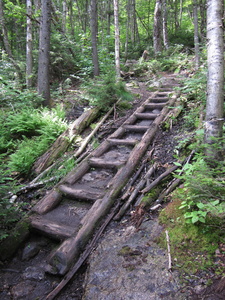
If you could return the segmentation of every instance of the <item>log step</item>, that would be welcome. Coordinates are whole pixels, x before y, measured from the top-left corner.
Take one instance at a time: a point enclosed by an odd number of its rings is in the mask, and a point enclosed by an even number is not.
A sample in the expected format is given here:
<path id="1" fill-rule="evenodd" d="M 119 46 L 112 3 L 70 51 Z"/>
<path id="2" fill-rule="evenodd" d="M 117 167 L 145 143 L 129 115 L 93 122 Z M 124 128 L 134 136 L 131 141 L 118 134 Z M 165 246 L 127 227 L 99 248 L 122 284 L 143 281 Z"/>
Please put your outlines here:
<path id="1" fill-rule="evenodd" d="M 165 103 L 146 103 L 145 106 L 146 109 L 162 109 L 165 105 Z"/>
<path id="2" fill-rule="evenodd" d="M 49 220 L 42 216 L 40 216 L 34 215 L 30 217 L 31 225 L 32 228 L 35 229 L 43 234 L 48 236 L 54 239 L 59 240 L 64 240 L 72 236 L 72 235 L 75 231 L 76 230 L 72 227 L 62 224 L 56 223 L 50 220 Z"/>
<path id="3" fill-rule="evenodd" d="M 107 160 L 99 158 L 94 158 L 94 157 L 89 159 L 89 163 L 91 167 L 95 167 L 108 168 L 112 169 L 113 168 L 119 168 L 124 165 L 124 163 L 127 161 L 122 161 L 116 160 L 118 161 Z"/>
<path id="4" fill-rule="evenodd" d="M 155 104 L 160 103 L 164 103 L 164 104 L 170 99 L 167 97 L 155 97 L 151 99 L 151 103 Z"/>
<path id="5" fill-rule="evenodd" d="M 126 145 L 130 146 L 128 145 L 132 146 L 136 145 L 139 141 L 135 139 L 113 139 L 111 138 L 107 140 L 113 145 Z"/>
<path id="6" fill-rule="evenodd" d="M 161 91 L 157 92 L 156 96 L 159 97 L 163 97 L 168 96 L 168 92 L 166 91 Z"/>
<path id="7" fill-rule="evenodd" d="M 135 115 L 138 119 L 142 119 L 147 120 L 145 119 L 149 120 L 153 120 L 160 114 L 148 113 L 136 113 Z"/>
<path id="8" fill-rule="evenodd" d="M 139 125 L 125 125 L 123 126 L 126 131 L 141 132 L 145 132 L 148 128 L 149 130 L 149 126 Z"/>
<path id="9" fill-rule="evenodd" d="M 74 199 L 88 200 L 95 201 L 98 199 L 103 197 L 103 193 L 99 192 L 90 191 L 82 189 L 73 188 L 65 185 L 61 185 L 60 184 L 59 189 L 63 194 L 69 198 Z"/>

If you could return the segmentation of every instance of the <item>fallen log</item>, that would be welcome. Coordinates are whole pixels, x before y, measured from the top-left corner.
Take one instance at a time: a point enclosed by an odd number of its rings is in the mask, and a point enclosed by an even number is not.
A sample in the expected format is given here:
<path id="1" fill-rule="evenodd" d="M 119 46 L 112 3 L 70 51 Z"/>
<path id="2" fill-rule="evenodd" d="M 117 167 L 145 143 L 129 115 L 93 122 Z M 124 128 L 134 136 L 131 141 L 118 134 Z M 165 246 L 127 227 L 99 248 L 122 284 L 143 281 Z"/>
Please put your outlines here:
<path id="1" fill-rule="evenodd" d="M 41 173 L 42 172 L 54 162 L 60 155 L 66 151 L 77 135 L 81 133 L 85 127 L 86 127 L 98 116 L 99 112 L 98 108 L 94 108 L 84 112 L 79 118 L 75 120 L 71 126 L 62 134 L 60 135 L 47 152 L 37 159 L 33 166 L 33 171 L 37 174 Z"/>

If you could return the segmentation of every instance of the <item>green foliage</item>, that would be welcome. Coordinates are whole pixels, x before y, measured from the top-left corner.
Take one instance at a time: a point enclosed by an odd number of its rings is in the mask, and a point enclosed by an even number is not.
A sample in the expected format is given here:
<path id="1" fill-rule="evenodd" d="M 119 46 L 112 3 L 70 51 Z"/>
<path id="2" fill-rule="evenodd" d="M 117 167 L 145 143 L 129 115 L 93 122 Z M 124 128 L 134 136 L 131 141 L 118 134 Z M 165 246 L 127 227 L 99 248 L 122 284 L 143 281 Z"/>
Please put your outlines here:
<path id="1" fill-rule="evenodd" d="M 174 195 L 173 199 L 160 213 L 159 219 L 161 223 L 165 225 L 169 233 L 171 250 L 171 254 L 174 260 L 173 267 L 181 270 L 189 274 L 193 274 L 199 270 L 204 270 L 213 267 L 219 270 L 220 266 L 218 265 L 214 266 L 214 260 L 215 252 L 218 248 L 218 243 L 225 243 L 225 236 L 223 228 L 224 225 L 221 219 L 214 219 L 214 226 L 206 226 L 212 224 L 212 217 L 206 217 L 206 223 L 186 223 L 184 215 L 187 211 L 186 207 L 181 208 L 181 201 Z M 162 246 L 167 247 L 165 240 L 165 235 L 160 235 L 159 242 Z"/>
<path id="2" fill-rule="evenodd" d="M 207 163 L 205 158 L 200 154 L 192 164 L 186 164 L 186 165 L 183 175 L 177 176 L 184 181 L 184 188 L 177 191 L 175 196 L 183 200 L 180 209 L 186 208 L 186 211 L 184 215 L 187 223 L 199 223 L 197 222 L 205 223 L 208 215 L 216 217 L 220 217 L 225 216 L 225 202 L 224 204 L 225 196 L 225 182 L 224 178 L 225 172 L 225 166 L 224 162 L 218 162 L 217 167 L 211 168 Z"/>
<path id="3" fill-rule="evenodd" d="M 0 150 L 3 152 L 7 151 L 8 153 L 13 152 L 9 157 L 8 166 L 12 172 L 28 175 L 32 165 L 37 157 L 47 150 L 50 144 L 68 127 L 64 120 L 65 112 L 60 109 L 60 107 L 56 107 L 50 111 L 46 108 L 39 110 L 35 109 L 31 110 L 30 108 L 21 110 L 14 114 L 10 113 L 8 117 L 2 117 L 2 120 L 5 119 L 4 125 L 1 129 Z"/>
<path id="4" fill-rule="evenodd" d="M 24 137 L 23 141 L 19 144 L 17 150 L 13 153 L 10 155 L 9 159 L 8 166 L 11 171 L 11 172 L 15 172 L 20 174 L 23 175 L 28 175 L 35 160 L 47 149 L 49 145 L 49 141 L 48 138 L 38 137 L 30 139 Z"/>
<path id="5" fill-rule="evenodd" d="M 120 99 L 124 101 L 131 101 L 132 99 L 132 95 L 126 90 L 125 85 L 122 81 L 116 81 L 116 79 L 115 74 L 109 73 L 109 74 L 102 76 L 100 76 L 97 80 L 91 81 L 86 86 L 86 92 L 87 98 L 89 101 L 90 105 L 99 107 L 102 111 L 106 111 L 110 109 L 112 105 L 118 101 Z"/>
<path id="6" fill-rule="evenodd" d="M 18 205 L 16 206 L 13 202 L 8 199 L 8 194 L 9 192 L 13 192 L 15 190 L 12 178 L 8 175 L 10 175 L 8 169 L 7 171 L 3 169 L 2 169 L 0 173 L 0 241 L 7 237 L 11 229 L 17 220 L 18 221 L 20 218 L 22 213 Z"/>

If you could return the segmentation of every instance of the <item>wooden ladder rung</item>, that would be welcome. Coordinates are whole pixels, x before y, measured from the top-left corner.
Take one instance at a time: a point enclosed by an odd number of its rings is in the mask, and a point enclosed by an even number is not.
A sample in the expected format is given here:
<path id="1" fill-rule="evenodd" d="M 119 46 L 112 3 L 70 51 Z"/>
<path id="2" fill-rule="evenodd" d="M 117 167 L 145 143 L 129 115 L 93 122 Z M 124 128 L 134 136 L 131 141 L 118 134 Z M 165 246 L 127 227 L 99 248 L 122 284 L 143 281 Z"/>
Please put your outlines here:
<path id="1" fill-rule="evenodd" d="M 134 139 L 119 139 L 109 138 L 108 141 L 113 145 L 129 145 L 133 146 L 137 144 L 138 142 L 138 140 Z"/>
<path id="2" fill-rule="evenodd" d="M 42 216 L 36 215 L 34 215 L 30 217 L 31 225 L 31 227 L 45 234 L 50 237 L 59 240 L 64 240 L 72 236 L 72 235 L 75 231 L 74 227 L 72 227 L 62 224 L 56 223 L 50 220 L 49 220 Z"/>
<path id="3" fill-rule="evenodd" d="M 127 161 L 122 161 L 116 160 L 118 161 L 112 161 L 99 158 L 98 158 L 92 157 L 94 158 L 90 158 L 89 161 L 90 166 L 94 167 L 111 168 L 109 169 L 115 168 L 119 168 L 124 165 L 124 163 Z"/>
<path id="4" fill-rule="evenodd" d="M 146 103 L 145 106 L 146 109 L 160 109 L 164 107 L 165 105 L 165 103 Z"/>
<path id="5" fill-rule="evenodd" d="M 139 119 L 143 119 L 147 120 L 145 119 L 149 120 L 153 120 L 160 114 L 148 113 L 136 113 L 135 116 Z"/>
<path id="6" fill-rule="evenodd" d="M 60 184 L 59 189 L 63 194 L 69 198 L 75 199 L 88 200 L 95 201 L 100 198 L 102 198 L 103 194 L 104 193 L 99 192 L 95 192 L 82 189 L 73 188 L 66 185 L 61 185 Z"/>
<path id="7" fill-rule="evenodd" d="M 156 103 L 154 104 L 159 103 L 164 103 L 164 105 L 167 101 L 168 103 L 169 98 L 167 97 L 155 97 L 150 99 L 151 103 Z"/>
<path id="8" fill-rule="evenodd" d="M 143 132 L 147 130 L 148 128 L 149 130 L 149 126 L 139 125 L 127 125 L 129 124 L 123 126 L 126 131 L 141 132 Z"/>

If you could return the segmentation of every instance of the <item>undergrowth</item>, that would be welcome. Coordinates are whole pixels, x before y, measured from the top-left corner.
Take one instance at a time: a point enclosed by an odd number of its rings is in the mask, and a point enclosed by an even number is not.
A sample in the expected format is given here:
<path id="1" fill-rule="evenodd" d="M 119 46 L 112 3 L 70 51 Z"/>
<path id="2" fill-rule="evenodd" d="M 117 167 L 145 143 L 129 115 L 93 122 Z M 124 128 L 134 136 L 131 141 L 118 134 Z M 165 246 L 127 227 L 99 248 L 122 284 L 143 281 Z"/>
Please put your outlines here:
<path id="1" fill-rule="evenodd" d="M 109 110 L 113 105 L 115 103 L 120 100 L 119 106 L 127 108 L 130 108 L 131 106 L 130 102 L 133 100 L 133 96 L 126 89 L 125 84 L 121 80 L 117 81 L 114 73 L 110 73 L 103 76 L 99 76 L 97 79 L 89 81 L 90 82 L 85 83 L 85 94 L 88 101 L 91 106 L 95 106 L 104 112 Z"/>

